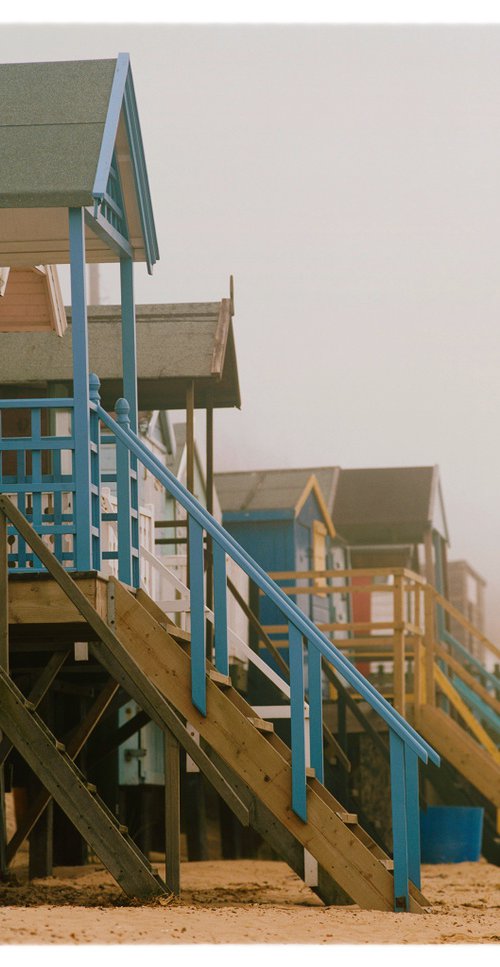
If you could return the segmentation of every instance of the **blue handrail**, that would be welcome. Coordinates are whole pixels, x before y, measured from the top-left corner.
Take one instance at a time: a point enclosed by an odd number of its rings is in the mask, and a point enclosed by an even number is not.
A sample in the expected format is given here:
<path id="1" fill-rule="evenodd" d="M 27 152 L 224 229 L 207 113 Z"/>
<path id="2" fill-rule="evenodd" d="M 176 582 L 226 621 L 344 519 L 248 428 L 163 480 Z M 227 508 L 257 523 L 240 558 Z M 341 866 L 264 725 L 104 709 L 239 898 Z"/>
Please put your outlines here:
<path id="1" fill-rule="evenodd" d="M 302 820 L 307 821 L 307 794 L 304 713 L 303 639 L 308 643 L 309 664 L 310 754 L 318 779 L 323 780 L 322 712 L 321 695 L 321 656 L 330 662 L 340 674 L 371 706 L 388 726 L 390 742 L 394 875 L 394 910 L 410 909 L 410 881 L 420 886 L 419 804 L 418 793 L 418 759 L 439 765 L 440 757 L 435 751 L 316 626 L 219 523 L 160 461 L 130 427 L 128 402 L 122 398 L 116 404 L 116 421 L 103 409 L 99 402 L 97 377 L 92 376 L 93 390 L 90 406 L 93 414 L 115 435 L 118 459 L 126 467 L 134 460 L 140 461 L 189 515 L 189 551 L 191 594 L 191 682 L 193 703 L 202 714 L 206 714 L 205 616 L 203 598 L 203 531 L 212 538 L 214 553 L 215 636 L 216 643 L 215 660 L 218 670 L 227 672 L 227 619 L 225 553 L 229 555 L 282 612 L 289 624 L 292 755 L 292 809 Z M 121 510 L 118 500 L 118 516 L 130 513 L 127 505 Z M 131 541 L 126 541 L 125 557 L 130 557 Z M 125 560 L 123 573 L 128 573 L 129 561 Z"/>
<path id="2" fill-rule="evenodd" d="M 409 724 L 316 626 L 219 523 L 159 460 L 132 430 L 125 430 L 98 404 L 97 412 L 100 419 L 115 435 L 143 464 L 207 533 L 215 540 L 269 597 L 289 620 L 314 644 L 327 660 L 331 662 L 349 683 L 368 701 L 390 728 L 406 741 L 425 764 L 429 759 L 438 766 L 441 758 L 435 751 Z M 119 400 L 120 405 L 127 404 L 125 400 Z M 120 411 L 118 402 L 115 410 Z"/>

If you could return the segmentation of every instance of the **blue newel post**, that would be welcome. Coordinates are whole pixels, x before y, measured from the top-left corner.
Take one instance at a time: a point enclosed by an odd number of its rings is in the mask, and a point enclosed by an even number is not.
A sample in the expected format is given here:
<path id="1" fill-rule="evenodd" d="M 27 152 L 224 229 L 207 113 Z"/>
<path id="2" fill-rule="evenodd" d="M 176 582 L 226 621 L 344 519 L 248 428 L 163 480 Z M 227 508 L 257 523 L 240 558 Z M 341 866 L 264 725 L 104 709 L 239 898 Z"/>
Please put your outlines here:
<path id="1" fill-rule="evenodd" d="M 73 417 L 75 494 L 74 520 L 75 524 L 74 547 L 74 565 L 79 572 L 92 570 L 91 495 L 90 439 L 89 378 L 85 248 L 83 208 L 69 208 L 70 264 L 72 321 L 73 384 L 74 406 Z"/>
<path id="2" fill-rule="evenodd" d="M 100 422 L 96 411 L 91 407 L 90 412 L 90 453 L 91 475 L 91 499 L 92 555 L 93 569 L 100 571 L 102 562 L 101 549 L 101 490 L 100 467 Z M 89 396 L 90 402 L 98 406 L 100 402 L 100 381 L 96 374 L 92 373 L 89 380 Z"/>
<path id="3" fill-rule="evenodd" d="M 138 588 L 140 583 L 139 566 L 139 529 L 138 488 L 137 471 L 131 467 L 130 452 L 126 445 L 117 440 L 116 449 L 117 495 L 117 508 L 118 518 L 117 522 L 118 540 L 118 574 L 120 581 Z M 124 399 L 120 399 L 115 403 L 116 419 L 118 424 L 125 432 L 130 433 L 129 403 Z"/>

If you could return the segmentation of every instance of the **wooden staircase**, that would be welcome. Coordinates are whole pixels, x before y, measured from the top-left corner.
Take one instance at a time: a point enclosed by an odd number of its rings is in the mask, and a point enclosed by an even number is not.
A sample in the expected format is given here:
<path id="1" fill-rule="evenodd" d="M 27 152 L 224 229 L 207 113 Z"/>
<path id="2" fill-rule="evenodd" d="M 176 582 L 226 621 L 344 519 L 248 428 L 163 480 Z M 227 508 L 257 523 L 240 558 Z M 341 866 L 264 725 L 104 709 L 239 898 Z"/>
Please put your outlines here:
<path id="1" fill-rule="evenodd" d="M 490 803 L 496 812 L 496 830 L 500 835 L 500 766 L 491 753 L 485 748 L 457 722 L 452 719 L 447 713 L 438 707 L 427 704 L 420 707 L 418 725 L 422 734 L 436 749 L 444 759 L 451 764 L 456 771 Z"/>
<path id="2" fill-rule="evenodd" d="M 91 645 L 96 657 L 142 707 L 151 706 L 150 689 L 154 688 L 155 719 L 160 725 L 162 707 L 171 710 L 194 727 L 216 763 L 220 762 L 228 775 L 236 778 L 244 800 L 250 805 L 250 823 L 263 827 L 263 810 L 276 821 L 274 843 L 278 842 L 277 829 L 285 829 L 291 838 L 315 858 L 326 875 L 342 893 L 364 908 L 394 910 L 394 886 L 390 859 L 359 825 L 355 815 L 347 813 L 339 803 L 313 775 L 308 778 L 308 822 L 302 822 L 291 808 L 291 752 L 267 724 L 256 722 L 253 710 L 227 680 L 215 675 L 207 663 L 207 716 L 202 716 L 192 704 L 189 647 L 185 631 L 180 635 L 159 611 L 158 606 L 141 591 L 139 600 L 116 579 L 110 578 L 113 601 L 113 641 Z M 428 903 L 420 892 L 411 886 L 411 911 L 422 912 Z"/>

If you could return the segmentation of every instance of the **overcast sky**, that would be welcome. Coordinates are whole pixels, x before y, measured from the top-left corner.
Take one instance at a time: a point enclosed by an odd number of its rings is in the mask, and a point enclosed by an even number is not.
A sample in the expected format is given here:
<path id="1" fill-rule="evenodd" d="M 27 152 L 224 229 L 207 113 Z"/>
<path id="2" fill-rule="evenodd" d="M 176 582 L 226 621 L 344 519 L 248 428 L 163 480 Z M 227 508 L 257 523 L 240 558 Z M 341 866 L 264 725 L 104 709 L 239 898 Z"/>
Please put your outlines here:
<path id="1" fill-rule="evenodd" d="M 235 329 L 243 408 L 216 415 L 216 467 L 220 470 L 338 464 L 349 467 L 439 464 L 451 537 L 451 558 L 465 558 L 489 581 L 489 630 L 500 635 L 499 519 L 500 461 L 500 27 L 280 26 L 1 27 L 0 59 L 10 61 L 114 57 L 120 51 L 130 52 L 162 259 L 150 279 L 142 265 L 136 268 L 137 302 L 215 301 L 228 294 L 230 272 L 235 275 Z M 103 302 L 118 301 L 116 268 L 103 275 Z"/>

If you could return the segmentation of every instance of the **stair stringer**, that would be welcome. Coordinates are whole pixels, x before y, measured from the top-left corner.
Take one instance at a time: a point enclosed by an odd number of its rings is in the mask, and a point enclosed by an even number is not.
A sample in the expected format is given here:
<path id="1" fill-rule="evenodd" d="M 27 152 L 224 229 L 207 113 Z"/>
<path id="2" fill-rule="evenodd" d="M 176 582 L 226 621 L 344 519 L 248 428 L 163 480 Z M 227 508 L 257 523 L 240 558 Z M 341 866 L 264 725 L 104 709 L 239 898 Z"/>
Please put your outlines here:
<path id="1" fill-rule="evenodd" d="M 500 806 L 500 768 L 487 751 L 456 722 L 441 709 L 430 705 L 422 705 L 419 710 L 418 728 L 424 738 L 433 745 L 442 757 L 450 762 L 456 770 L 490 802 L 499 810 Z"/>
<path id="2" fill-rule="evenodd" d="M 188 720 L 208 744 L 323 867 L 347 895 L 364 908 L 394 911 L 394 882 L 392 873 L 383 866 L 381 861 L 342 820 L 326 799 L 330 795 L 315 779 L 307 793 L 308 822 L 304 823 L 293 811 L 291 805 L 291 767 L 289 762 L 266 736 L 257 731 L 242 711 L 241 700 L 239 709 L 219 687 L 207 678 L 207 715 L 203 717 L 191 703 L 190 658 L 168 633 L 119 581 L 109 578 L 114 588 L 114 633 L 116 640 L 116 658 L 120 659 L 120 648 L 137 666 L 135 687 L 140 688 L 140 678 L 144 677 L 179 715 Z M 426 903 L 417 890 L 411 890 L 410 906 L 411 912 L 423 912 Z"/>
<path id="3" fill-rule="evenodd" d="M 56 739 L 4 670 L 0 666 L 0 727 L 54 799 L 60 806 L 118 883 L 128 896 L 145 899 L 163 895 L 169 891 L 128 834 L 83 776 L 60 743 L 56 743 Z"/>

